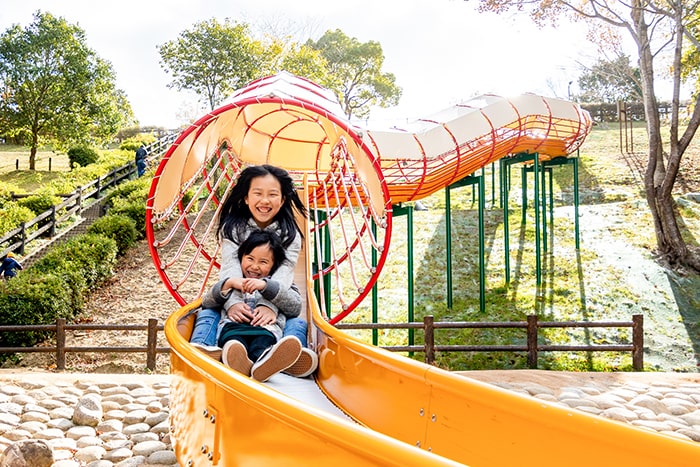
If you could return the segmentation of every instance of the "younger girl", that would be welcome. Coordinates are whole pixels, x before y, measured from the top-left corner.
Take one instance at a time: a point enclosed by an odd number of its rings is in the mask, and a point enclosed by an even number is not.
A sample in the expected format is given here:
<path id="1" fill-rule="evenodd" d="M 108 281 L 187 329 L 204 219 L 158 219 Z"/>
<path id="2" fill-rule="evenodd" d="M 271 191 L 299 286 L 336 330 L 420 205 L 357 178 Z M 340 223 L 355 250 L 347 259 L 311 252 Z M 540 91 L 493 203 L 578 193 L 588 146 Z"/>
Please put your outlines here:
<path id="1" fill-rule="evenodd" d="M 287 258 L 275 271 L 272 278 L 280 284 L 280 290 L 286 290 L 292 286 L 294 271 L 301 247 L 302 234 L 295 221 L 295 215 L 307 216 L 306 208 L 296 192 L 292 178 L 285 170 L 271 165 L 248 166 L 240 174 L 237 181 L 222 206 L 218 231 L 222 244 L 220 279 L 242 276 L 238 253 L 239 246 L 252 231 L 260 229 L 273 231 L 280 236 Z M 198 311 L 191 342 L 216 358 L 221 354 L 215 346 L 217 339 L 217 327 L 220 317 L 219 310 L 205 309 Z M 287 321 L 285 333 L 297 336 L 304 347 L 298 361 L 285 371 L 294 376 L 302 377 L 310 375 L 316 368 L 318 360 L 316 354 L 307 347 L 306 322 L 299 317 Z M 254 312 L 245 304 L 241 290 L 234 289 L 224 305 L 225 315 L 233 321 L 250 323 Z M 275 305 L 276 296 L 268 300 Z M 282 308 L 281 313 L 287 312 Z"/>
<path id="2" fill-rule="evenodd" d="M 282 337 L 286 319 L 283 314 L 273 310 L 274 306 L 264 298 L 273 295 L 279 295 L 282 308 L 299 311 L 301 307 L 301 296 L 294 285 L 285 291 L 281 290 L 278 283 L 269 277 L 285 260 L 285 251 L 279 238 L 274 232 L 258 230 L 253 232 L 240 244 L 238 251 L 243 277 L 232 277 L 220 280 L 203 299 L 203 307 L 218 307 L 225 303 L 234 290 L 244 293 L 246 304 L 252 312 L 253 316 L 249 323 L 225 317 L 218 342 L 223 349 L 222 358 L 224 364 L 261 382 L 265 381 L 276 373 L 289 367 L 296 362 L 301 352 L 301 343 L 297 337 L 291 336 Z"/>

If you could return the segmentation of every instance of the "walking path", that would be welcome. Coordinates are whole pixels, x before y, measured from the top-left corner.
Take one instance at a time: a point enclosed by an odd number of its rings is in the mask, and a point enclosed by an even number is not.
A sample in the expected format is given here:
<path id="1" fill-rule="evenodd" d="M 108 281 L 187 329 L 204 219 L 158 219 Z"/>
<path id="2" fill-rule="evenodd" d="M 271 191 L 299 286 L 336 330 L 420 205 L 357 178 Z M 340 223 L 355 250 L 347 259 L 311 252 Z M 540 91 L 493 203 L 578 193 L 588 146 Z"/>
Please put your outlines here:
<path id="1" fill-rule="evenodd" d="M 0 467 L 159 467 L 180 466 L 173 452 L 169 431 L 169 375 L 95 374 L 0 371 L 0 454 Z M 700 442 L 700 374 L 643 373 L 565 373 L 541 371 L 512 370 L 464 372 L 463 375 L 537 398 L 684 439 Z"/>

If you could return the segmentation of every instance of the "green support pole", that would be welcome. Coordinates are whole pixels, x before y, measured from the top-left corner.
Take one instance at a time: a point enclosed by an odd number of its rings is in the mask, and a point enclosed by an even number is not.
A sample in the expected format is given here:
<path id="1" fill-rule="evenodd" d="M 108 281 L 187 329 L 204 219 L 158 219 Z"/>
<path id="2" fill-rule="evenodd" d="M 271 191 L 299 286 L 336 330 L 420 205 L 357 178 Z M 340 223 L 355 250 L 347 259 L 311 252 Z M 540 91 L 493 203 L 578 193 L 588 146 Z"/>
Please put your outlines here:
<path id="1" fill-rule="evenodd" d="M 453 297 L 452 282 L 451 227 L 451 197 L 450 193 L 452 189 L 458 188 L 471 185 L 473 190 L 475 184 L 479 194 L 478 212 L 479 252 L 480 301 L 480 311 L 485 312 L 485 244 L 484 221 L 485 197 L 484 176 L 474 176 L 472 175 L 464 178 L 454 183 L 446 188 L 446 248 L 447 254 L 448 308 L 452 308 L 452 301 Z"/>
<path id="2" fill-rule="evenodd" d="M 505 161 L 501 158 L 501 171 L 500 175 L 501 185 L 501 197 L 503 212 L 504 245 L 504 257 L 505 279 L 505 284 L 509 286 L 510 280 L 510 268 L 509 245 L 509 229 L 508 206 L 508 194 L 505 182 Z"/>
<path id="3" fill-rule="evenodd" d="M 451 213 L 450 192 L 450 188 L 449 186 L 445 188 L 446 218 L 446 269 L 447 279 L 447 305 L 448 309 L 452 309 L 452 283 L 451 238 Z"/>
<path id="4" fill-rule="evenodd" d="M 528 203 L 527 188 L 527 169 L 524 164 L 521 168 L 521 185 L 522 207 L 521 211 L 522 215 L 521 220 L 521 225 L 526 225 L 526 212 Z"/>
<path id="5" fill-rule="evenodd" d="M 331 294 L 330 289 L 330 275 L 320 275 L 319 279 L 314 285 L 314 291 L 318 301 L 322 304 L 329 318 L 330 314 Z M 322 238 L 320 247 L 322 250 L 323 258 L 316 257 L 313 267 L 314 269 L 314 274 L 318 273 L 330 265 L 330 235 L 326 226 L 321 233 Z M 315 222 L 315 227 L 318 228 L 326 219 L 326 213 L 322 211 L 316 211 L 318 216 L 314 216 Z M 324 293 L 321 297 L 321 289 L 319 283 L 322 279 L 324 287 Z M 315 247 L 314 254 L 318 251 Z"/>
<path id="6" fill-rule="evenodd" d="M 491 207 L 493 208 L 495 205 L 495 176 L 496 166 L 493 162 L 489 165 L 491 165 Z"/>
<path id="7" fill-rule="evenodd" d="M 372 323 L 378 323 L 378 287 L 376 281 L 372 289 Z M 375 248 L 372 248 L 371 253 L 371 259 L 372 265 L 376 270 L 377 262 L 377 253 Z M 373 345 L 378 346 L 378 329 L 372 329 L 372 339 Z M 373 236 L 376 238 L 377 232 L 377 228 L 376 224 L 372 218 L 371 227 Z"/>
<path id="8" fill-rule="evenodd" d="M 408 322 L 413 322 L 415 317 L 414 313 L 415 309 L 414 303 L 415 299 L 414 294 L 414 273 L 413 250 L 413 206 L 405 206 L 397 205 L 392 208 L 394 218 L 403 215 L 407 215 L 407 269 L 408 309 Z M 408 339 L 409 345 L 413 345 L 414 341 L 415 329 L 408 329 Z M 409 355 L 413 356 L 413 352 L 409 352 Z"/>
<path id="9" fill-rule="evenodd" d="M 580 250 L 579 229 L 579 205 L 578 164 L 578 156 L 573 158 L 574 186 L 574 198 L 575 220 L 575 239 L 576 251 Z"/>
<path id="10" fill-rule="evenodd" d="M 547 215 L 546 217 L 547 209 L 547 201 L 546 178 L 546 171 L 544 165 L 541 165 L 540 169 L 541 175 L 541 181 L 540 188 L 541 186 L 542 206 L 542 234 L 543 250 L 545 253 L 548 251 L 547 232 Z"/>
<path id="11" fill-rule="evenodd" d="M 534 205 L 535 215 L 535 244 L 536 266 L 536 283 L 538 288 L 541 284 L 541 268 L 540 245 L 540 209 L 539 202 L 540 204 L 539 191 L 539 179 L 538 175 L 540 168 L 538 153 L 534 153 L 534 197 L 533 195 L 535 206 Z"/>
<path id="12" fill-rule="evenodd" d="M 554 212 L 553 205 L 554 207 L 553 185 L 553 171 L 550 167 L 547 170 L 549 174 L 549 189 L 550 201 L 549 205 L 550 215 L 550 222 L 553 227 L 554 221 L 554 215 L 553 210 Z"/>
<path id="13" fill-rule="evenodd" d="M 479 266 L 480 288 L 480 312 L 485 313 L 485 239 L 484 224 L 485 194 L 484 179 L 483 175 L 480 179 L 478 184 L 479 188 L 479 211 L 478 215 L 479 223 Z"/>

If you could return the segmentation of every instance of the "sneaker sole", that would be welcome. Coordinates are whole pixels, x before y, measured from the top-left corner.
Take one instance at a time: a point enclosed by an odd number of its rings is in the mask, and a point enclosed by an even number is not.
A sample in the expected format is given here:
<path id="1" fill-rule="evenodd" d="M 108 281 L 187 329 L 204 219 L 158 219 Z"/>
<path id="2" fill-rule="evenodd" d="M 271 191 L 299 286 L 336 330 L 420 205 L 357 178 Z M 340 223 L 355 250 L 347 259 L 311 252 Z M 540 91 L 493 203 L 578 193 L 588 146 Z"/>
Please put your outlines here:
<path id="1" fill-rule="evenodd" d="M 270 351 L 266 356 L 266 360 L 259 365 L 254 367 L 251 374 L 252 378 L 260 382 L 267 381 L 273 375 L 288 368 L 296 362 L 301 352 L 301 345 L 298 339 L 285 339 L 278 342 Z"/>
<path id="2" fill-rule="evenodd" d="M 222 352 L 223 363 L 227 366 L 247 376 L 250 376 L 251 369 L 253 364 L 247 356 L 247 352 L 244 345 L 237 341 L 231 341 L 226 343 Z"/>
<path id="3" fill-rule="evenodd" d="M 283 372 L 292 376 L 302 378 L 311 375 L 316 369 L 318 360 L 316 354 L 310 349 L 303 348 L 296 362 L 286 369 Z"/>
<path id="4" fill-rule="evenodd" d="M 222 357 L 222 349 L 211 350 L 204 348 L 196 346 L 194 347 L 198 349 L 198 350 L 206 355 L 211 358 L 217 361 L 221 361 Z"/>

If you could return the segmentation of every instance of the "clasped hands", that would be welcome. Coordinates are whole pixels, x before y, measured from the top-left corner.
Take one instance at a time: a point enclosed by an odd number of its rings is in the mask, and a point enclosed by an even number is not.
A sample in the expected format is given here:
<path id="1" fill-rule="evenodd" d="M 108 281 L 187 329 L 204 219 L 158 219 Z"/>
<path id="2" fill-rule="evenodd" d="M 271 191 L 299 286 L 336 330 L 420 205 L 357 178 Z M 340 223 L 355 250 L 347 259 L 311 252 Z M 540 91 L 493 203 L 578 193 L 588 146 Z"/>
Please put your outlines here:
<path id="1" fill-rule="evenodd" d="M 239 302 L 228 308 L 227 315 L 233 322 L 250 324 L 254 326 L 263 326 L 273 324 L 278 320 L 275 312 L 267 306 L 259 305 L 253 310 L 245 302 Z"/>

